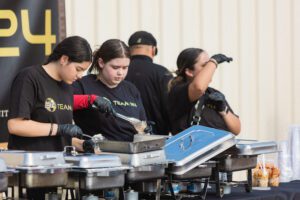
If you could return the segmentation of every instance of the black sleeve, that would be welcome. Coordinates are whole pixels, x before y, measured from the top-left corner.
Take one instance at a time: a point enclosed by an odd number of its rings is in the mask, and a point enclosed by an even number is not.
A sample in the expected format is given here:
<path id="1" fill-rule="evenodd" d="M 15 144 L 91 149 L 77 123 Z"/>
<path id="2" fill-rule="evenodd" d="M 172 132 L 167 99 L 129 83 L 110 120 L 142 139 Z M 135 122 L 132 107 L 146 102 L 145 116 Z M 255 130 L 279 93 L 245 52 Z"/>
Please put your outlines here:
<path id="1" fill-rule="evenodd" d="M 185 114 L 190 113 L 193 108 L 193 107 L 197 101 L 193 102 L 190 102 L 188 94 L 188 91 L 189 83 L 185 83 L 183 84 L 178 84 L 174 86 L 173 87 L 170 92 L 169 95 L 169 112 L 173 117 L 178 118 Z"/>
<path id="2" fill-rule="evenodd" d="M 82 83 L 78 80 L 76 81 L 72 84 L 73 92 L 73 94 L 85 94 L 84 91 Z"/>
<path id="3" fill-rule="evenodd" d="M 9 114 L 9 119 L 18 118 L 32 119 L 31 118 L 31 113 L 35 104 L 36 100 L 36 88 L 34 82 L 28 73 L 21 72 L 21 73 L 17 75 L 17 76 L 13 82 L 11 89 L 10 97 Z"/>

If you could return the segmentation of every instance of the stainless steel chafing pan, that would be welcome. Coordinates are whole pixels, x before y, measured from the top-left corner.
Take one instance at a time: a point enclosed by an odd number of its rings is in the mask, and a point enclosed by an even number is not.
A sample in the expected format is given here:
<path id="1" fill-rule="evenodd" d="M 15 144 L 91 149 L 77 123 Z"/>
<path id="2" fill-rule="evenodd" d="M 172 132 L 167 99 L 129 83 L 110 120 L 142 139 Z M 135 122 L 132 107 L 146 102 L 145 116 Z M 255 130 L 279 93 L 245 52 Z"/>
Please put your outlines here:
<path id="1" fill-rule="evenodd" d="M 62 152 L 42 152 L 22 151 L 12 151 L 8 150 L 6 151 L 1 151 L 0 154 L 0 158 L 4 159 L 7 165 L 7 166 L 12 168 L 21 166 L 26 167 L 27 167 L 34 166 L 32 167 L 41 166 L 54 166 L 65 165 L 65 161 Z"/>
<path id="2" fill-rule="evenodd" d="M 18 174 L 15 174 L 11 180 L 15 180 L 15 176 L 18 176 L 18 181 L 19 186 L 28 188 L 45 187 L 51 187 L 62 186 L 67 183 L 68 175 L 67 171 L 70 165 L 65 163 L 62 152 L 37 152 L 15 151 L 8 151 L 10 150 L 0 152 L 0 158 L 4 159 L 8 167 L 18 171 Z"/>
<path id="3" fill-rule="evenodd" d="M 96 155 L 92 154 L 80 154 L 78 155 L 66 155 L 65 159 L 67 163 L 72 163 L 73 165 L 69 172 L 69 178 L 68 182 L 67 187 L 72 188 L 78 188 L 84 190 L 93 190 L 110 188 L 121 187 L 124 185 L 124 180 L 125 180 L 124 176 L 125 172 L 130 168 L 126 166 L 123 166 L 119 157 L 115 155 L 105 154 Z"/>
<path id="4" fill-rule="evenodd" d="M 265 154 L 274 153 L 278 152 L 278 147 L 276 142 L 272 141 L 261 141 L 253 140 L 237 139 L 237 144 L 223 153 L 227 154 L 238 155 L 251 155 L 249 156 L 256 155 Z"/>
<path id="5" fill-rule="evenodd" d="M 79 188 L 85 190 L 95 190 L 111 188 L 123 187 L 124 185 L 125 179 L 124 175 L 128 169 L 128 167 L 113 167 L 109 168 L 105 168 L 83 169 L 72 169 L 69 174 L 70 177 L 68 181 L 67 187 L 72 187 L 76 188 L 76 185 L 79 185 Z"/>
<path id="6" fill-rule="evenodd" d="M 126 174 L 126 181 L 130 183 L 131 182 L 144 181 L 154 179 L 158 179 L 164 177 L 165 173 L 165 169 L 166 165 L 148 165 L 146 166 L 142 166 L 133 168 L 129 170 Z"/>
<path id="7" fill-rule="evenodd" d="M 228 172 L 233 171 L 237 171 L 255 168 L 257 163 L 257 157 L 256 155 L 252 156 L 237 156 L 227 155 L 221 159 L 219 159 L 219 167 L 220 171 Z"/>
<path id="8" fill-rule="evenodd" d="M 99 141 L 98 145 L 100 146 L 101 151 L 105 152 L 124 153 L 132 154 L 137 153 L 152 151 L 162 149 L 165 143 L 165 138 L 161 138 L 157 139 L 151 140 L 133 142 L 115 141 L 103 140 L 105 141 Z"/>
<path id="9" fill-rule="evenodd" d="M 216 166 L 216 162 L 211 161 L 207 161 L 209 162 L 206 162 L 185 173 L 181 175 L 177 175 L 175 174 L 172 176 L 174 180 L 183 180 L 199 178 L 206 178 L 211 176 L 212 172 L 212 168 Z"/>

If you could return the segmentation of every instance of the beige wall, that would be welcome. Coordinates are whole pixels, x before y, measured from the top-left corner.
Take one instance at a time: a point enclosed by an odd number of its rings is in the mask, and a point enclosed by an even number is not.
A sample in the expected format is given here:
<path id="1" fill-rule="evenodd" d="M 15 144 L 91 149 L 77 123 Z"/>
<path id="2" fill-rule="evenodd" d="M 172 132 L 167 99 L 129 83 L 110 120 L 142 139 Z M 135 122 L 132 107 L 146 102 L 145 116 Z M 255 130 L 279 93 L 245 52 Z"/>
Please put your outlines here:
<path id="1" fill-rule="evenodd" d="M 214 77 L 212 85 L 224 92 L 234 110 L 239 114 L 242 121 L 242 133 L 239 138 L 264 139 L 272 139 L 279 140 L 286 139 L 289 125 L 294 124 L 300 124 L 300 57 L 300 7 L 300 1 L 295 0 L 180 0 L 66 0 L 67 35 L 80 35 L 88 39 L 94 48 L 109 38 L 119 38 L 127 42 L 128 38 L 132 32 L 143 29 L 151 32 L 158 38 L 159 53 L 155 61 L 162 64 L 171 70 L 175 69 L 177 56 L 183 48 L 192 47 L 200 47 L 212 54 L 221 52 L 234 58 L 234 63 L 220 65 Z"/>

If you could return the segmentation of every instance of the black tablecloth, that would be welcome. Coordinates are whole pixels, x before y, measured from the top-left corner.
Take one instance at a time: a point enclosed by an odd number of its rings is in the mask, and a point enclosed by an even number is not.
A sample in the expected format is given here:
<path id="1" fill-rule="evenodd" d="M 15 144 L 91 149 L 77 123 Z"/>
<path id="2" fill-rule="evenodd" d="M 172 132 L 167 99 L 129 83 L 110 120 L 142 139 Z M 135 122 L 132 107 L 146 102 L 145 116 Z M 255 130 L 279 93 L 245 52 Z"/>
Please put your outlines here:
<path id="1" fill-rule="evenodd" d="M 217 198 L 215 194 L 211 193 L 207 193 L 207 200 L 215 200 L 219 199 L 226 200 L 300 200 L 300 181 L 291 181 L 293 182 L 285 183 L 280 183 L 280 187 L 272 187 L 271 190 L 263 191 L 258 190 L 254 190 L 250 193 L 246 193 L 244 187 L 241 186 L 232 188 L 231 194 L 226 194 L 221 198 Z"/>

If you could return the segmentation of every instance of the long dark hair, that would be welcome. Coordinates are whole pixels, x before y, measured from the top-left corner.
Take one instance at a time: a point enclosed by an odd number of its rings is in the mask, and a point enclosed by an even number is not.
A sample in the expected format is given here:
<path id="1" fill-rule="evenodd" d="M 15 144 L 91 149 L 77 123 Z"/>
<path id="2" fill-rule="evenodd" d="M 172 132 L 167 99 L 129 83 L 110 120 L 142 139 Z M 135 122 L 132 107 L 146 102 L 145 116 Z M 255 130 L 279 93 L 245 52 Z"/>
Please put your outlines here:
<path id="1" fill-rule="evenodd" d="M 176 72 L 175 72 L 177 76 L 169 83 L 169 88 L 170 90 L 173 86 L 182 81 L 187 81 L 187 78 L 185 73 L 185 69 L 188 69 L 193 70 L 198 58 L 201 53 L 205 51 L 199 48 L 188 48 L 181 51 L 182 52 L 178 55 L 177 62 L 177 68 Z"/>
<path id="2" fill-rule="evenodd" d="M 62 55 L 65 55 L 69 57 L 69 61 L 73 62 L 77 62 L 80 63 L 86 61 L 92 61 L 92 51 L 90 46 L 87 40 L 79 36 L 70 36 L 72 37 L 68 37 L 63 40 L 55 47 L 53 51 L 48 58 L 45 64 L 47 64 L 51 62 L 56 61 L 60 59 Z"/>
<path id="3" fill-rule="evenodd" d="M 93 61 L 92 65 L 89 70 L 89 73 L 94 72 L 95 72 L 98 74 L 100 71 L 100 67 L 98 63 L 98 59 L 100 58 L 102 59 L 104 63 L 108 62 L 113 59 L 118 58 L 129 58 L 130 56 L 129 47 L 122 41 L 118 39 L 112 39 L 105 41 L 101 46 L 101 47 L 95 51 L 93 57 Z"/>

